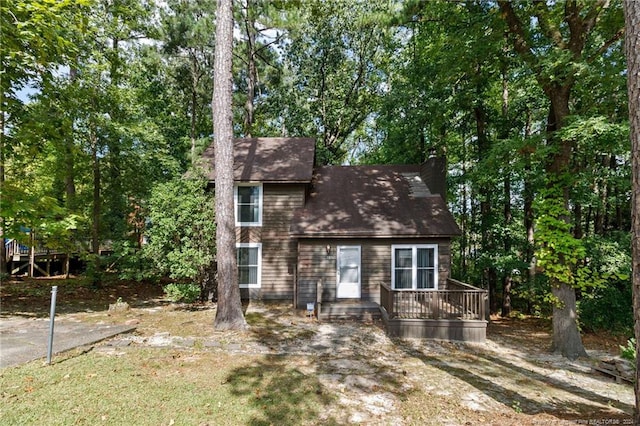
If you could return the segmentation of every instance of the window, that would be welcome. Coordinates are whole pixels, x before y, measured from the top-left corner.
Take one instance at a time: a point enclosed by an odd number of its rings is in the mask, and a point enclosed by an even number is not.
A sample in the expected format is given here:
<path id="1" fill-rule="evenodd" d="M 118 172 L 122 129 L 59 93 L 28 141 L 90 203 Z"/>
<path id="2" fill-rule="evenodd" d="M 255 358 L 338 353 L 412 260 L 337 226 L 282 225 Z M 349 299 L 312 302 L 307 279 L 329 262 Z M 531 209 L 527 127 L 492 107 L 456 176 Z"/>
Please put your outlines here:
<path id="1" fill-rule="evenodd" d="M 438 288 L 437 265 L 437 245 L 392 245 L 392 288 L 400 290 L 404 289 L 413 290 L 434 290 Z"/>
<path id="2" fill-rule="evenodd" d="M 237 245 L 237 256 L 238 278 L 239 284 L 241 288 L 260 288 L 261 284 L 261 244 L 257 243 L 241 243 Z"/>
<path id="3" fill-rule="evenodd" d="M 262 226 L 262 185 L 258 184 L 243 184 L 235 187 L 235 194 L 234 198 L 235 204 L 235 216 L 236 226 Z"/>

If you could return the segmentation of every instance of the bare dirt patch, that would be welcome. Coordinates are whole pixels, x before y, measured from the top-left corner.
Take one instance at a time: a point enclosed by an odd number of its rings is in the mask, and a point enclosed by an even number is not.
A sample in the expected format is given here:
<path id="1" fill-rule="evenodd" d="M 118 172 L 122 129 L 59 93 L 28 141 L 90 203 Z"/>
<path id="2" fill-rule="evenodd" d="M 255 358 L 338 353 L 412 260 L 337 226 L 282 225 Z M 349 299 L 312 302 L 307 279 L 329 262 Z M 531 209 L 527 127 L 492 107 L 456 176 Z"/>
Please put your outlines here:
<path id="1" fill-rule="evenodd" d="M 173 348 L 179 351 L 182 360 L 197 359 L 212 354 L 259 357 L 256 366 L 234 373 L 234 385 L 242 389 L 243 383 L 252 383 L 258 388 L 265 388 L 260 371 L 294 368 L 300 379 L 313 377 L 315 385 L 306 391 L 328 396 L 331 402 L 318 416 L 318 422 L 411 425 L 467 425 L 630 424 L 634 398 L 632 386 L 616 382 L 591 371 L 598 359 L 617 355 L 623 337 L 585 335 L 584 342 L 592 358 L 572 362 L 547 352 L 551 340 L 548 321 L 539 319 L 494 319 L 488 328 L 488 343 L 480 345 L 445 342 L 389 339 L 380 323 L 320 323 L 284 305 L 251 303 L 245 313 L 250 329 L 243 332 L 216 332 L 212 327 L 215 311 L 214 304 L 192 305 L 171 304 L 163 298 L 160 286 L 115 282 L 107 288 L 93 290 L 78 286 L 60 290 L 61 315 L 73 320 L 137 325 L 136 333 L 107 341 L 96 348 L 107 357 L 145 348 Z M 1 315 L 47 315 L 50 281 L 38 280 L 1 285 Z M 110 313 L 107 306 L 119 299 L 127 302 L 131 309 Z"/>

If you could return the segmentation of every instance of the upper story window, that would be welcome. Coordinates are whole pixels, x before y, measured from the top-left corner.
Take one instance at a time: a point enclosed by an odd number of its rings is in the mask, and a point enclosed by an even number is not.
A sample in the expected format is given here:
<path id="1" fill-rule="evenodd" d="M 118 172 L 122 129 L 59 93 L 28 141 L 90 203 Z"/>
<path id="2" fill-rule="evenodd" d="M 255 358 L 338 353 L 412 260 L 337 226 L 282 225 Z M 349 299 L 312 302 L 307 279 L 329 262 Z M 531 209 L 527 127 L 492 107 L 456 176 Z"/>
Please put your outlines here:
<path id="1" fill-rule="evenodd" d="M 235 195 L 234 199 L 235 203 L 235 218 L 236 226 L 262 226 L 263 188 L 261 184 L 240 184 L 235 187 Z"/>
<path id="2" fill-rule="evenodd" d="M 438 286 L 438 267 L 437 263 L 438 257 L 437 245 L 427 244 L 429 245 L 392 245 L 392 288 L 399 290 L 405 289 L 410 290 L 437 290 Z"/>

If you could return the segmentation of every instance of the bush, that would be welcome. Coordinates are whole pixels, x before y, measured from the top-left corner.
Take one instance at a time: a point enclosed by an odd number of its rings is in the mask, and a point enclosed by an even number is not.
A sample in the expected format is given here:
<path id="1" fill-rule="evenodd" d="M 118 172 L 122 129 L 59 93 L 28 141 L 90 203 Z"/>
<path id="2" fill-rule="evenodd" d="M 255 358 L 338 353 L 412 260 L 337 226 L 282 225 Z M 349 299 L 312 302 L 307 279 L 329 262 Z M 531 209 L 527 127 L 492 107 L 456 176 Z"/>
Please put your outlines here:
<path id="1" fill-rule="evenodd" d="M 145 256 L 142 250 L 136 248 L 134 243 L 130 241 L 115 241 L 113 244 L 113 254 L 110 261 L 117 271 L 120 279 L 124 280 L 147 281 L 156 282 L 161 278 L 161 274 L 154 267 L 152 260 Z"/>
<path id="2" fill-rule="evenodd" d="M 631 333 L 633 329 L 633 311 L 631 302 L 632 298 L 630 283 L 627 282 L 596 289 L 594 293 L 588 296 L 583 297 L 578 303 L 579 316 L 581 328 L 587 331 L 593 331 L 604 330 L 621 333 Z"/>
<path id="3" fill-rule="evenodd" d="M 194 303 L 199 298 L 200 294 L 200 286 L 196 284 L 192 283 L 172 283 L 163 287 L 164 292 L 168 299 L 174 302 L 190 303 Z"/>
<path id="4" fill-rule="evenodd" d="M 542 274 L 537 274 L 532 282 L 523 279 L 523 282 L 513 288 L 512 293 L 512 305 L 513 309 L 529 315 L 533 315 L 539 317 L 547 316 L 552 314 L 552 307 L 548 300 L 548 296 L 551 290 L 547 277 Z"/>
<path id="5" fill-rule="evenodd" d="M 636 364 L 636 338 L 631 338 L 627 341 L 627 345 L 625 346 L 620 345 L 619 347 L 621 352 L 621 358 L 634 362 L 633 363 L 634 368 Z"/>
<path id="6" fill-rule="evenodd" d="M 157 275 L 166 276 L 178 282 L 192 282 L 201 292 L 201 299 L 206 300 L 211 266 L 215 257 L 215 225 L 213 196 L 206 190 L 207 180 L 193 171 L 188 178 L 184 176 L 159 185 L 154 189 L 149 204 L 149 225 L 146 231 L 149 241 L 143 248 L 143 254 L 152 264 Z"/>

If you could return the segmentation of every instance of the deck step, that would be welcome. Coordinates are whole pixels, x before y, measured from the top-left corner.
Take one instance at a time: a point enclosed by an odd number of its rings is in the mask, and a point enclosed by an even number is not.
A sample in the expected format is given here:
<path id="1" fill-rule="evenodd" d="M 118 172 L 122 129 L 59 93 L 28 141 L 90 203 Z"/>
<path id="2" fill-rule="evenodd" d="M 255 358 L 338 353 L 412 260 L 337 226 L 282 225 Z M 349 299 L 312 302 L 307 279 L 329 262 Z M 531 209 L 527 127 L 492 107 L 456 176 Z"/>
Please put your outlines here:
<path id="1" fill-rule="evenodd" d="M 338 302 L 336 303 L 323 303 L 320 308 L 320 320 L 330 321 L 333 320 L 376 320 L 381 319 L 381 312 L 378 304 L 374 302 L 350 302 L 344 303 Z"/>

